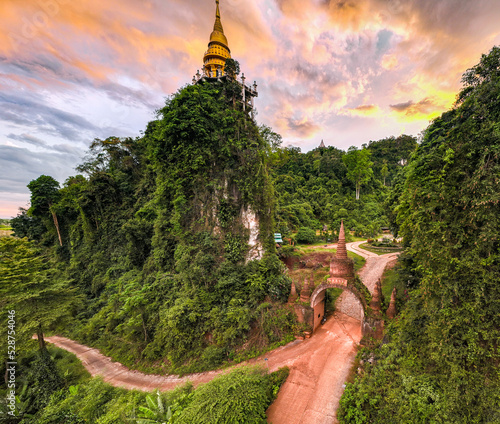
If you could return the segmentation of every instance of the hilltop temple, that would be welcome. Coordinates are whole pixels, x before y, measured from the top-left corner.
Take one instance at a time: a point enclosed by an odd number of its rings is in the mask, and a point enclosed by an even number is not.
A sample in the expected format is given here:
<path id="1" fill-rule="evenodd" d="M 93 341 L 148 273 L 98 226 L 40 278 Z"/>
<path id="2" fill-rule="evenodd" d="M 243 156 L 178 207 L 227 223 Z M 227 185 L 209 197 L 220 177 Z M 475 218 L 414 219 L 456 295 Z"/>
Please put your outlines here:
<path id="1" fill-rule="evenodd" d="M 213 30 L 210 36 L 210 40 L 208 45 L 208 49 L 205 53 L 203 59 L 203 67 L 204 75 L 208 77 L 216 77 L 225 75 L 225 64 L 226 60 L 231 58 L 231 55 L 227 39 L 224 33 L 220 17 L 219 0 L 216 0 L 216 17 Z"/>
<path id="2" fill-rule="evenodd" d="M 208 48 L 203 57 L 203 65 L 202 69 L 197 71 L 196 75 L 193 78 L 193 84 L 197 84 L 205 82 L 220 82 L 232 77 L 241 88 L 241 95 L 238 101 L 244 111 L 250 114 L 253 120 L 255 112 L 254 98 L 258 96 L 256 81 L 251 87 L 245 84 L 246 77 L 242 74 L 240 79 L 236 76 L 231 76 L 226 73 L 225 67 L 227 59 L 231 59 L 231 53 L 226 36 L 225 36 L 221 20 L 219 4 L 219 0 L 216 0 L 216 13 L 214 27 L 209 39 Z"/>

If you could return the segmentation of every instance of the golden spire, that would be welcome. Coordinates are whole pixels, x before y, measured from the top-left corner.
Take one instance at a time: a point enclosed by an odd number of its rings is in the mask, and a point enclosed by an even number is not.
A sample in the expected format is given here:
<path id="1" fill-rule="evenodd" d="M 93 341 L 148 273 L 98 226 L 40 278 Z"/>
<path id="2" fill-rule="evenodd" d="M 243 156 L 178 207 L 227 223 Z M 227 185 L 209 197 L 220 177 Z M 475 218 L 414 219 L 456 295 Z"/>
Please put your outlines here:
<path id="1" fill-rule="evenodd" d="M 216 0 L 216 19 L 214 25 L 214 31 L 216 30 L 222 33 L 223 33 L 223 29 L 220 18 L 219 1 L 220 0 Z"/>
<path id="2" fill-rule="evenodd" d="M 228 44 L 227 39 L 224 34 L 224 32 L 221 21 L 220 16 L 219 4 L 219 0 L 216 0 L 216 17 L 213 30 L 210 37 L 210 42 L 214 41 L 217 42 L 221 43 L 226 47 L 228 47 Z"/>
<path id="3" fill-rule="evenodd" d="M 216 15 L 213 30 L 210 36 L 210 40 L 208 45 L 208 49 L 204 56 L 204 71 L 207 76 L 212 77 L 224 75 L 225 60 L 231 57 L 227 39 L 224 33 L 220 17 L 219 0 L 216 0 Z"/>

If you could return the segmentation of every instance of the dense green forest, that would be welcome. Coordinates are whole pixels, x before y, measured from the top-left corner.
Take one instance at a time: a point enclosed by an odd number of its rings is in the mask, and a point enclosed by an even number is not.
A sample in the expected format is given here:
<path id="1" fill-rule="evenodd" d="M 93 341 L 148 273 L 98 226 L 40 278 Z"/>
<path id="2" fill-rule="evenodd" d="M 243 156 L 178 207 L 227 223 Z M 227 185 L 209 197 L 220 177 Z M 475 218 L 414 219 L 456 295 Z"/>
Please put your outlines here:
<path id="1" fill-rule="evenodd" d="M 372 142 L 367 146 L 346 152 L 330 147 L 303 154 L 296 148 L 281 148 L 281 137 L 266 126 L 259 127 L 234 103 L 234 82 L 186 86 L 170 98 L 141 136 L 135 139 L 106 138 L 94 140 L 76 175 L 67 179 L 62 186 L 50 176 L 43 175 L 27 184 L 31 192 L 31 206 L 10 221 L 16 238 L 0 238 L 2 297 L 3 310 L 16 310 L 19 328 L 18 351 L 29 352 L 36 346 L 30 335 L 37 333 L 40 358 L 27 355 L 26 369 L 41 367 L 45 376 L 55 369 L 47 353 L 43 333 L 57 332 L 92 346 L 129 367 L 152 372 L 187 373 L 213 369 L 224 363 L 237 362 L 292 339 L 301 328 L 290 309 L 285 307 L 291 283 L 276 249 L 272 232 L 280 231 L 292 238 L 308 229 L 311 243 L 325 224 L 336 227 L 342 217 L 360 234 L 377 232 L 389 222 L 383 208 L 391 182 L 401 168 L 401 164 L 416 146 L 416 139 L 406 136 Z M 49 395 L 64 384 L 64 379 L 52 382 L 49 389 L 30 371 L 19 377 L 27 384 L 27 399 L 32 399 L 41 384 L 47 393 L 29 411 L 34 412 L 49 401 Z M 356 186 L 362 187 L 360 199 L 355 198 Z"/>
<path id="2" fill-rule="evenodd" d="M 69 178 L 62 188 L 50 176 L 42 176 L 28 184 L 31 194 L 31 209 L 11 221 L 17 236 L 26 236 L 46 248 L 45 254 L 57 265 L 48 267 L 51 279 L 61 285 L 60 290 L 76 290 L 80 295 L 71 336 L 100 349 L 131 367 L 140 362 L 142 366 L 181 372 L 211 368 L 230 358 L 252 329 L 258 347 L 280 341 L 292 330 L 293 318 L 277 304 L 262 302 L 287 298 L 290 284 L 276 255 L 272 236 L 274 202 L 272 182 L 268 174 L 269 145 L 252 121 L 226 101 L 228 85 L 206 84 L 186 87 L 173 96 L 140 138 L 95 140 L 78 170 L 84 174 Z M 245 213 L 256 215 L 263 253 L 261 260 L 251 261 L 248 243 L 249 233 L 243 217 Z"/>
<path id="3" fill-rule="evenodd" d="M 12 220 L 15 235 L 33 240 L 46 257 L 48 279 L 58 283 L 57 292 L 79 293 L 72 296 L 75 320 L 68 334 L 84 343 L 98 347 L 107 354 L 131 367 L 180 372 L 198 371 L 215 367 L 226 361 L 288 339 L 294 331 L 294 317 L 280 305 L 289 295 L 290 282 L 277 255 L 272 235 L 276 230 L 288 237 L 303 227 L 316 232 L 325 224 L 337 226 L 341 218 L 348 219 L 350 226 L 361 234 L 376 233 L 388 222 L 383 205 L 388 189 L 374 170 L 384 165 L 389 169 L 384 176 L 388 184 L 401 167 L 399 163 L 416 147 L 416 140 L 407 136 L 372 142 L 368 147 L 344 152 L 333 147 L 318 149 L 303 155 L 297 148 L 282 148 L 280 136 L 267 127 L 259 127 L 242 112 L 231 106 L 231 88 L 228 83 L 187 86 L 171 97 L 140 138 L 94 140 L 84 161 L 77 169 L 83 174 L 68 179 L 61 188 L 51 176 L 42 176 L 28 184 L 31 194 L 31 208 Z M 361 151 L 366 158 L 362 194 L 359 200 L 354 199 L 355 181 L 348 173 Z M 244 219 L 254 213 L 258 224 L 261 258 L 248 244 L 250 230 Z M 372 150 L 376 152 L 374 162 L 368 161 Z M 248 341 L 242 353 L 236 348 Z M 33 246 L 27 244 L 21 248 L 31 250 Z"/>
<path id="4" fill-rule="evenodd" d="M 386 203 L 390 192 L 390 186 L 396 177 L 403 169 L 412 152 L 416 149 L 417 141 L 413 136 L 402 135 L 376 141 L 372 141 L 361 149 L 352 148 L 347 152 L 334 147 L 318 148 L 306 153 L 301 153 L 299 148 L 290 147 L 278 150 L 272 168 L 272 172 L 277 200 L 276 226 L 285 236 L 289 236 L 300 227 L 320 229 L 325 225 L 331 229 L 338 229 L 343 218 L 347 227 L 362 236 L 373 236 L 379 233 L 381 228 L 391 224 Z M 355 197 L 356 179 L 349 174 L 357 164 L 363 162 L 356 157 L 366 152 L 365 175 L 359 199 Z"/>
<path id="5" fill-rule="evenodd" d="M 260 127 L 236 106 L 233 81 L 186 86 L 170 97 L 139 138 L 94 140 L 77 173 L 61 184 L 45 174 L 30 182 L 31 206 L 10 221 L 16 237 L 0 237 L 0 285 L 2 320 L 15 309 L 18 328 L 18 348 L 24 371 L 18 378 L 26 387 L 18 400 L 27 413 L 25 422 L 53 422 L 50 414 L 67 414 L 65 422 L 122 422 L 127 401 L 136 406 L 146 403 L 146 395 L 128 394 L 85 377 L 65 356 L 47 349 L 42 334 L 56 332 L 98 349 L 129 367 L 149 372 L 184 373 L 203 371 L 239 361 L 292 339 L 301 328 L 285 304 L 292 284 L 272 235 L 280 231 L 288 241 L 315 243 L 319 231 L 325 239 L 336 237 L 322 229 L 336 230 L 342 218 L 355 235 L 371 237 L 387 226 L 404 239 L 405 251 L 398 266 L 400 283 L 406 288 L 407 302 L 398 319 L 389 325 L 384 343 L 363 349 L 357 379 L 348 386 L 341 402 L 340 421 L 348 423 L 500 422 L 499 328 L 499 244 L 500 49 L 496 48 L 463 76 L 464 87 L 454 108 L 434 121 L 424 132 L 422 142 L 403 134 L 344 151 L 329 146 L 303 153 L 296 147 L 281 147 L 281 137 L 266 126 Z M 249 369 L 239 376 L 245 387 L 264 386 L 257 391 L 256 422 L 263 419 L 262 408 L 273 396 L 278 383 L 261 371 Z M 161 398 L 196 418 L 209 387 L 203 396 L 188 388 Z M 86 415 L 72 407 L 92 398 L 103 401 Z M 152 409 L 160 400 L 151 393 L 148 404 Z"/>
<path id="6" fill-rule="evenodd" d="M 389 343 L 384 343 L 374 351 L 364 350 L 362 360 L 373 359 L 359 369 L 357 378 L 347 389 L 341 401 L 340 419 L 342 423 L 500 423 L 500 208 L 500 48 L 496 47 L 487 55 L 483 55 L 479 64 L 466 72 L 463 77 L 464 88 L 458 95 L 455 107 L 438 118 L 426 129 L 423 139 L 389 201 L 396 210 L 395 216 L 406 246 L 400 276 L 407 288 L 409 297 L 405 310 L 388 331 Z"/>

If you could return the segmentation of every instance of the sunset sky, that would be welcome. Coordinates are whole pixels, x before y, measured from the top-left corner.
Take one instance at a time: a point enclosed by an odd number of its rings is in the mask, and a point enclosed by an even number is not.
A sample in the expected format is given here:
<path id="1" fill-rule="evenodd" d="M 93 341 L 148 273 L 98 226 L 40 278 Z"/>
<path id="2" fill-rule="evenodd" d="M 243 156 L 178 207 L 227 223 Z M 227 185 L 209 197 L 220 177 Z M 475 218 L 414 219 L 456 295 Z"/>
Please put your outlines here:
<path id="1" fill-rule="evenodd" d="M 258 123 L 269 125 L 283 136 L 284 144 L 299 146 L 304 151 L 317 147 L 321 141 L 342 149 L 402 133 L 418 135 L 432 119 L 451 106 L 460 87 L 461 74 L 479 61 L 481 55 L 500 43 L 500 1 L 494 0 L 220 0 L 222 22 L 233 58 L 239 61 L 248 83 L 257 80 L 259 95 L 256 101 Z M 19 206 L 26 207 L 29 200 L 28 182 L 42 174 L 51 175 L 62 184 L 80 162 L 93 137 L 139 136 L 167 96 L 190 82 L 202 62 L 215 17 L 215 0 L 0 0 L 0 218 L 15 216 Z"/>

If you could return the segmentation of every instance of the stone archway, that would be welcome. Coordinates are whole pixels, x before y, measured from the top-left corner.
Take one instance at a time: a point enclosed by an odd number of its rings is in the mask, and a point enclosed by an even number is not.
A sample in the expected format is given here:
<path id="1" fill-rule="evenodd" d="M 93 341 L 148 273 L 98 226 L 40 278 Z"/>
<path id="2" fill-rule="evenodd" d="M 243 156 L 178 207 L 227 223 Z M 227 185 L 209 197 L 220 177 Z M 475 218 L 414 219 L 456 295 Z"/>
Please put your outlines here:
<path id="1" fill-rule="evenodd" d="M 355 280 L 354 261 L 348 258 L 345 239 L 345 232 L 342 220 L 341 224 L 335 257 L 330 261 L 330 278 L 325 282 L 316 287 L 312 293 L 310 291 L 314 285 L 310 285 L 308 279 L 305 280 L 300 293 L 300 303 L 295 303 L 297 296 L 295 285 L 292 283 L 291 292 L 289 298 L 289 303 L 292 304 L 299 322 L 304 322 L 312 326 L 313 331 L 317 329 L 324 315 L 324 305 L 325 291 L 329 288 L 340 288 L 350 297 L 358 300 L 361 307 L 360 316 L 363 336 L 370 334 L 375 335 L 380 334 L 383 327 L 383 323 L 380 313 L 380 294 L 372 298 L 369 306 L 363 292 L 355 286 Z"/>
<path id="2" fill-rule="evenodd" d="M 313 311 L 313 332 L 320 324 L 325 312 L 325 306 L 324 302 L 325 296 L 325 291 L 330 288 L 339 288 L 352 293 L 361 305 L 363 313 L 362 321 L 364 325 L 366 315 L 368 306 L 364 297 L 355 287 L 349 284 L 347 279 L 341 278 L 329 278 L 326 283 L 323 283 L 316 287 L 310 297 L 310 306 Z"/>

